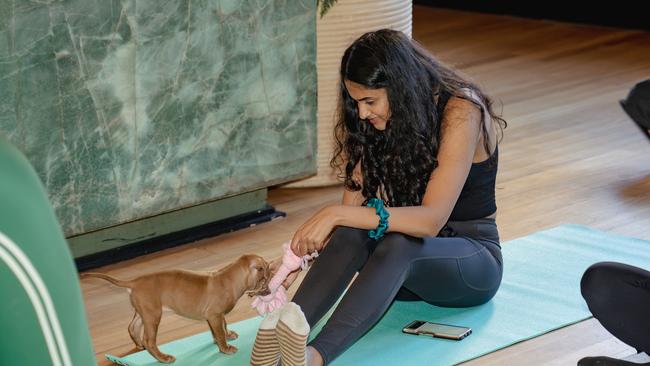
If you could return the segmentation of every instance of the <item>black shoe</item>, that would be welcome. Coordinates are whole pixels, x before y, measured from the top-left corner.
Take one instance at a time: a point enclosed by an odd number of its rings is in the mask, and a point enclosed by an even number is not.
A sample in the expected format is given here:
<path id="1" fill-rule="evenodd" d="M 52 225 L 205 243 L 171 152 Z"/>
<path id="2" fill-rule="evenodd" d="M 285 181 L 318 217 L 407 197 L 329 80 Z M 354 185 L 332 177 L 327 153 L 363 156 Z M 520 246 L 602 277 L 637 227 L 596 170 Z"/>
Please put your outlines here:
<path id="1" fill-rule="evenodd" d="M 636 84 L 632 87 L 625 99 L 619 101 L 622 108 L 648 139 L 650 139 L 650 79 L 647 79 Z"/>
<path id="2" fill-rule="evenodd" d="M 649 363 L 644 363 L 642 364 L 604 356 L 599 356 L 597 357 L 587 357 L 583 358 L 578 361 L 577 366 L 629 366 L 650 365 Z"/>

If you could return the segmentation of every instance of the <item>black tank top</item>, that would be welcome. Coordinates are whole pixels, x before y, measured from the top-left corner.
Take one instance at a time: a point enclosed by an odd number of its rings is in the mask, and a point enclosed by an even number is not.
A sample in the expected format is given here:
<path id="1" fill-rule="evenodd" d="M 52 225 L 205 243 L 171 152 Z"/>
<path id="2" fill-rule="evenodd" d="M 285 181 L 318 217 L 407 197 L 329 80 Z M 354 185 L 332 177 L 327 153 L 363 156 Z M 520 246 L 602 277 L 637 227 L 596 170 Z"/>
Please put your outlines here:
<path id="1" fill-rule="evenodd" d="M 495 189 L 495 185 L 498 163 L 498 146 L 490 158 L 478 163 L 473 163 L 459 197 L 455 205 L 449 218 L 449 221 L 465 221 L 479 219 L 490 215 L 496 212 Z M 438 114 L 442 116 L 447 103 L 450 98 L 450 93 L 441 93 L 437 107 Z"/>
<path id="2" fill-rule="evenodd" d="M 464 221 L 482 218 L 492 214 L 496 212 L 495 189 L 495 185 L 498 163 L 498 146 L 493 153 L 492 157 L 478 163 L 473 163 L 456 204 L 450 216 L 449 221 Z"/>

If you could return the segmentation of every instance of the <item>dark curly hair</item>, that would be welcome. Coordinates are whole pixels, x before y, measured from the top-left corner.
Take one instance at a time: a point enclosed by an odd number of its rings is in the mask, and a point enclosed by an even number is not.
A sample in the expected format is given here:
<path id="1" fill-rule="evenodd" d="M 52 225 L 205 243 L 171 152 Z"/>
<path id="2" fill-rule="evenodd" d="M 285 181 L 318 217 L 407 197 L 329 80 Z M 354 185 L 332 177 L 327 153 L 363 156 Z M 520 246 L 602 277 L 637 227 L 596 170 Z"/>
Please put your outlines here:
<path id="1" fill-rule="evenodd" d="M 387 205 L 395 207 L 420 205 L 431 173 L 437 166 L 437 156 L 440 143 L 441 115 L 447 100 L 452 96 L 468 100 L 480 109 L 484 147 L 489 154 L 489 136 L 486 126 L 486 113 L 503 129 L 507 123 L 492 111 L 492 101 L 473 83 L 461 77 L 453 70 L 440 62 L 415 41 L 398 31 L 385 29 L 363 34 L 347 48 L 341 60 L 338 105 L 334 134 L 336 142 L 334 155 L 330 163 L 333 168 L 337 169 L 347 189 L 355 191 L 361 190 L 365 200 L 379 196 Z M 348 93 L 344 80 L 352 81 L 371 89 L 386 88 L 390 111 L 390 118 L 383 132 L 360 120 L 356 102 Z M 353 170 L 360 161 L 363 180 L 362 185 L 353 180 Z"/>

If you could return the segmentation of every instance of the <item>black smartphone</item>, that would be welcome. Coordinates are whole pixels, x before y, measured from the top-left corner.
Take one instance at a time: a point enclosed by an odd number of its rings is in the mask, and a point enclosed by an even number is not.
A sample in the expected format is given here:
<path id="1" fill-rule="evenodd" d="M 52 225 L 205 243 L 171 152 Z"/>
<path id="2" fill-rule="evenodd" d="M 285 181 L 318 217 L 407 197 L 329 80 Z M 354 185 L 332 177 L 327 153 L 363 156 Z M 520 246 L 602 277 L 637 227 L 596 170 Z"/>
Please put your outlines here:
<path id="1" fill-rule="evenodd" d="M 462 326 L 451 325 L 418 320 L 416 320 L 411 322 L 402 329 L 404 333 L 419 335 L 422 334 L 434 337 L 455 340 L 461 340 L 471 334 L 472 332 L 471 328 Z"/>

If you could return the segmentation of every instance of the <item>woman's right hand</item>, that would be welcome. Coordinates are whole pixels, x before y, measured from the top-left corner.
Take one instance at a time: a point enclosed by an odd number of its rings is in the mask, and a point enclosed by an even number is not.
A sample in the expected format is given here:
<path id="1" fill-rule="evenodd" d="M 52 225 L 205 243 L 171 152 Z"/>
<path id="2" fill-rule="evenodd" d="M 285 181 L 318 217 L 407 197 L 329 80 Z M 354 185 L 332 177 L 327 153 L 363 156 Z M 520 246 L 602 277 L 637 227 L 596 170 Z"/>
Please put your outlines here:
<path id="1" fill-rule="evenodd" d="M 294 254 L 300 257 L 310 254 L 316 251 L 320 252 L 326 245 L 332 231 L 336 226 L 337 212 L 339 205 L 325 206 L 317 212 L 300 227 L 295 233 L 291 241 L 290 247 Z"/>

